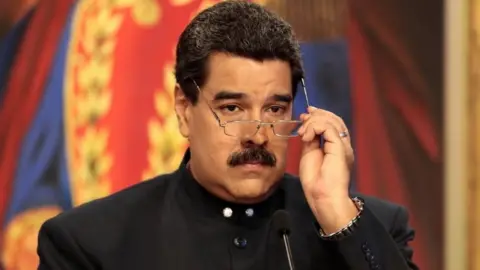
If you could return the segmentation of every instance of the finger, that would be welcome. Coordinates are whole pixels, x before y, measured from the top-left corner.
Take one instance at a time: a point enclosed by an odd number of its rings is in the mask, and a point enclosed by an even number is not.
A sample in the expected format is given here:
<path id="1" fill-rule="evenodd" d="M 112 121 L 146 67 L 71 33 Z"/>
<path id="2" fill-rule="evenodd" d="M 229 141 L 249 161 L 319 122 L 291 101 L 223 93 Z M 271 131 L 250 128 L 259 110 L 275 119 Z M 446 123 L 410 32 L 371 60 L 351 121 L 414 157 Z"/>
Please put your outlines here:
<path id="1" fill-rule="evenodd" d="M 314 117 L 312 116 L 305 121 L 304 121 L 301 127 L 299 128 L 298 133 L 302 138 L 303 141 L 310 141 L 314 139 L 315 137 L 320 135 L 324 132 L 327 127 L 326 125 L 328 122 L 325 118 L 321 118 L 317 116 Z"/>
<path id="2" fill-rule="evenodd" d="M 313 114 L 309 114 L 307 118 L 305 115 L 304 120 L 302 126 L 300 127 L 298 131 L 299 135 L 304 135 L 307 126 L 314 122 L 318 124 L 313 125 L 315 126 L 316 135 L 318 135 L 322 134 L 325 130 L 327 128 L 326 123 L 331 123 L 329 124 L 334 125 L 338 130 L 341 125 L 334 119 L 323 113 L 322 114 L 318 114 L 314 115 Z"/>
<path id="3" fill-rule="evenodd" d="M 305 113 L 301 113 L 299 119 L 300 117 L 300 120 L 304 121 L 308 120 L 311 116 L 311 114 Z"/>
<path id="4" fill-rule="evenodd" d="M 318 119 L 324 119 L 320 121 L 325 121 L 330 124 L 333 125 L 338 132 L 337 134 L 344 146 L 345 154 L 347 158 L 347 162 L 351 168 L 354 162 L 354 153 L 353 149 L 351 145 L 351 139 L 348 133 L 348 130 L 342 118 L 328 111 L 320 109 L 313 107 L 309 107 L 308 110 L 310 116 L 306 122 L 305 120 L 305 126 L 309 126 L 310 122 L 319 121 Z M 347 137 L 340 137 L 340 132 L 347 132 Z M 331 148 L 329 143 L 327 140 L 324 147 Z M 326 132 L 326 127 L 321 133 Z M 310 135 L 305 139 L 310 139 Z M 325 133 L 324 136 L 325 139 Z"/>
<path id="5" fill-rule="evenodd" d="M 318 137 L 322 135 L 326 142 L 328 141 L 343 144 L 343 143 L 340 137 L 339 132 L 337 132 L 336 137 L 331 137 L 331 136 L 327 138 L 325 133 L 329 130 L 338 131 L 330 122 L 316 118 L 311 118 L 305 122 L 301 128 L 301 132 L 299 132 L 304 142 L 309 142 L 315 140 L 319 142 Z M 333 141 L 333 139 L 338 139 L 337 141 Z"/>
<path id="6" fill-rule="evenodd" d="M 339 135 L 344 146 L 345 151 L 347 159 L 348 166 L 351 168 L 353 166 L 354 160 L 354 153 L 353 148 L 351 144 L 352 139 L 346 126 L 342 118 L 332 113 L 329 113 L 331 118 L 331 122 L 334 123 L 335 128 L 339 131 Z M 346 136 L 340 136 L 341 133 L 346 133 Z"/>
<path id="7" fill-rule="evenodd" d="M 329 118 L 331 121 L 331 122 L 339 132 L 344 132 L 348 131 L 348 130 L 342 118 L 332 113 L 328 113 Z"/>
<path id="8" fill-rule="evenodd" d="M 307 112 L 311 114 L 315 113 L 317 111 L 322 110 L 313 106 L 309 106 L 308 108 L 307 106 Z"/>
<path id="9" fill-rule="evenodd" d="M 350 156 L 353 156 L 353 150 L 351 144 L 351 138 L 348 133 L 348 129 L 342 118 L 331 112 L 313 107 L 309 107 L 308 111 L 310 112 L 310 115 L 315 115 L 320 117 L 321 116 L 327 118 L 330 123 L 335 126 L 335 128 L 340 132 L 338 133 L 342 133 L 347 132 L 346 136 L 341 137 L 342 141 L 344 144 L 346 149 L 349 153 Z"/>
<path id="10" fill-rule="evenodd" d="M 325 142 L 324 144 L 324 148 L 325 154 L 332 154 L 338 156 L 346 156 L 347 154 L 345 150 L 345 146 L 343 142 L 342 143 L 342 138 L 340 137 L 338 129 L 336 127 L 329 123 L 327 123 L 327 127 L 324 133 L 323 132 L 323 137 Z"/>
<path id="11" fill-rule="evenodd" d="M 340 132 L 348 130 L 342 118 L 333 113 L 329 111 L 320 109 L 313 107 L 309 107 L 308 112 L 309 110 L 310 115 L 316 115 L 324 117 L 328 119 Z"/>
<path id="12" fill-rule="evenodd" d="M 310 121 L 306 121 L 303 127 L 304 131 L 303 129 L 302 141 L 306 142 L 310 142 L 314 140 L 317 136 L 321 135 L 325 130 L 326 128 L 325 123 L 320 123 L 312 121 L 308 120 Z"/>
<path id="13" fill-rule="evenodd" d="M 355 160 L 353 148 L 351 144 L 351 138 L 346 128 L 342 127 L 344 126 L 343 121 L 342 122 L 343 125 L 338 125 L 338 120 L 336 125 L 333 125 L 336 131 L 335 134 L 331 134 L 326 131 L 325 132 L 323 136 L 324 136 L 325 142 L 324 146 L 325 150 L 325 153 L 336 154 L 340 154 L 336 151 L 343 151 L 349 168 L 352 168 Z M 343 150 L 338 149 L 338 150 L 331 147 L 331 143 L 328 141 L 326 137 L 328 137 L 331 139 L 335 139 L 339 138 L 339 140 L 343 145 Z M 343 137 L 340 134 L 343 132 L 347 132 L 347 136 Z M 333 121 L 329 121 L 328 123 L 332 123 L 333 124 Z M 342 129 L 338 129 L 339 126 L 343 128 Z"/>
<path id="14" fill-rule="evenodd" d="M 310 151 L 315 150 L 320 150 L 321 155 L 320 157 L 323 161 L 323 149 L 321 149 L 321 142 L 319 138 L 318 140 L 317 133 L 320 134 L 322 133 L 322 128 L 318 126 L 316 128 L 314 127 L 316 123 L 308 122 L 310 123 L 307 123 L 303 126 L 304 130 L 305 130 L 301 136 L 302 142 L 303 140 L 302 152 L 302 156 L 308 154 Z"/>
<path id="15" fill-rule="evenodd" d="M 329 122 L 333 124 L 338 131 L 338 134 L 344 146 L 344 152 L 345 150 L 348 165 L 350 168 L 353 166 L 354 160 L 354 153 L 353 148 L 351 144 L 351 137 L 345 124 L 343 120 L 338 116 L 332 113 L 328 112 L 330 120 Z M 346 136 L 340 136 L 340 134 L 346 132 Z"/>
<path id="16" fill-rule="evenodd" d="M 348 132 L 348 130 L 346 127 L 346 126 L 341 118 L 332 113 L 327 113 L 328 121 L 331 124 L 339 131 L 339 135 L 344 132 Z M 342 142 L 347 144 L 347 146 L 350 142 L 350 140 L 349 136 L 344 137 L 340 136 Z"/>
<path id="17" fill-rule="evenodd" d="M 323 134 L 324 142 L 322 154 L 328 154 L 333 155 L 339 157 L 347 162 L 347 163 L 350 168 L 350 160 L 347 156 L 349 151 L 346 151 L 344 143 L 341 138 L 338 131 L 335 126 L 330 123 L 326 121 L 318 122 L 311 120 L 305 123 L 304 127 L 305 131 L 302 137 L 303 145 L 303 153 L 305 154 L 312 150 L 319 149 L 320 147 L 320 140 L 318 136 Z"/>
<path id="18" fill-rule="evenodd" d="M 298 131 L 299 135 L 303 136 L 305 132 L 308 125 L 314 120 L 321 122 L 321 119 L 318 119 L 318 117 L 314 117 L 313 120 L 312 120 L 313 114 L 307 113 L 306 114 L 302 114 L 300 115 L 301 119 L 303 122 L 302 126 L 298 129 Z"/>

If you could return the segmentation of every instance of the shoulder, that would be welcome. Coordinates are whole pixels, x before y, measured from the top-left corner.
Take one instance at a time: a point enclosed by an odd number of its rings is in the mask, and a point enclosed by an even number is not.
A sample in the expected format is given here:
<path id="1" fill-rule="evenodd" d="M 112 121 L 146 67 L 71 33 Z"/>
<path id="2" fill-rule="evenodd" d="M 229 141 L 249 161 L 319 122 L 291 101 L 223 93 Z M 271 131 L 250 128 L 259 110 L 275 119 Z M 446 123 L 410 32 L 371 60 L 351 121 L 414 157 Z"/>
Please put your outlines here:
<path id="1" fill-rule="evenodd" d="M 54 217 L 46 221 L 42 226 L 40 233 L 67 233 L 69 237 L 85 239 L 85 243 L 99 237 L 106 242 L 110 239 L 116 238 L 125 228 L 121 228 L 135 221 L 135 217 L 145 209 L 153 205 L 160 205 L 164 197 L 174 182 L 175 175 L 173 173 L 159 176 L 132 186 L 109 196 L 86 203 L 69 210 L 65 211 Z"/>
<path id="2" fill-rule="evenodd" d="M 106 197 L 94 200 L 86 203 L 64 212 L 53 219 L 60 221 L 67 221 L 70 219 L 74 219 L 77 217 L 107 216 L 123 213 L 127 210 L 140 204 L 146 203 L 151 200 L 160 199 L 159 195 L 166 191 L 171 182 L 170 179 L 174 177 L 173 174 L 165 174 L 139 183 L 125 189 L 112 194 Z"/>
<path id="3" fill-rule="evenodd" d="M 372 216 L 376 218 L 383 226 L 392 236 L 396 236 L 401 233 L 406 232 L 410 233 L 413 232 L 413 227 L 412 229 L 409 223 L 409 213 L 406 207 L 400 204 L 395 203 L 387 200 L 372 196 L 365 195 L 360 193 L 352 193 L 350 197 L 357 197 L 361 198 L 364 202 L 364 206 Z"/>
<path id="4" fill-rule="evenodd" d="M 352 193 L 352 197 L 358 197 L 363 199 L 366 207 L 371 211 L 374 216 L 381 221 L 383 225 L 387 228 L 392 228 L 397 222 L 402 221 L 406 221 L 408 218 L 408 212 L 405 206 L 383 199 L 377 197 L 365 195 L 360 193 Z"/>

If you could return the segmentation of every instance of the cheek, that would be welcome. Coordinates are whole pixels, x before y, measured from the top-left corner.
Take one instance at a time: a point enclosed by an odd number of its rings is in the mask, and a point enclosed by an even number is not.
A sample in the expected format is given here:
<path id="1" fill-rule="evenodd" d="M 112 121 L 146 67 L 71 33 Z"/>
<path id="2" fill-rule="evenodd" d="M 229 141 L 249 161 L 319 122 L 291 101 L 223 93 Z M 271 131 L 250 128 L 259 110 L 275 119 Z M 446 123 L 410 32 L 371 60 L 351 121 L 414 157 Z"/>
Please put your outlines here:
<path id="1" fill-rule="evenodd" d="M 215 158 L 218 159 L 228 155 L 237 148 L 238 148 L 239 142 L 235 137 L 225 135 L 223 128 L 219 126 L 215 120 L 211 121 L 202 117 L 201 118 L 199 115 L 192 118 L 190 125 L 191 133 L 190 142 L 191 146 L 216 156 Z"/>
<path id="2" fill-rule="evenodd" d="M 278 162 L 283 163 L 285 162 L 286 157 L 288 150 L 288 140 L 274 140 L 272 141 L 271 142 L 271 148 L 274 153 L 276 157 Z"/>

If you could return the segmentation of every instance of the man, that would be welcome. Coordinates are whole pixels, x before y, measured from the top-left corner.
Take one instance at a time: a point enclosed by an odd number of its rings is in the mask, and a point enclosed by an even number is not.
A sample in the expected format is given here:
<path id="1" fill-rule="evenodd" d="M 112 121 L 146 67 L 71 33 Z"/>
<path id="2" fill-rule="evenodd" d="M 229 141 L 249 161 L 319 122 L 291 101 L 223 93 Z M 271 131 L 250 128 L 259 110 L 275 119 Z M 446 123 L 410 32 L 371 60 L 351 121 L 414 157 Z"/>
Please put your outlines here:
<path id="1" fill-rule="evenodd" d="M 353 161 L 353 152 L 347 130 L 341 118 L 320 109 L 308 107 L 300 120 L 292 120 L 292 102 L 297 84 L 302 84 L 306 95 L 298 44 L 290 26 L 277 16 L 258 5 L 239 1 L 226 1 L 207 9 L 194 18 L 181 35 L 177 46 L 175 104 L 181 134 L 189 140 L 190 147 L 177 171 L 140 184 L 103 199 L 92 202 L 60 215 L 46 222 L 40 231 L 38 251 L 41 270 L 74 269 L 282 269 L 366 269 L 417 269 L 412 260 L 412 251 L 408 244 L 413 238 L 413 231 L 407 226 L 407 213 L 402 207 L 376 199 L 349 193 L 350 168 Z M 285 174 L 288 138 L 299 135 L 303 142 L 299 178 Z"/>

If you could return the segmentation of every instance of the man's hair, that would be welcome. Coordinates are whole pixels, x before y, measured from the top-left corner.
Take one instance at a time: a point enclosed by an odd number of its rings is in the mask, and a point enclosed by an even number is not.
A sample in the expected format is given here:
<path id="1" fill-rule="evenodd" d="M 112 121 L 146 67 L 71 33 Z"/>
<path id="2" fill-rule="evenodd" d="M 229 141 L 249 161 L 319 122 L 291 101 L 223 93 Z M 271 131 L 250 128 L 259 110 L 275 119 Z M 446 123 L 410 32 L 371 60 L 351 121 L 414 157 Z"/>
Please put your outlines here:
<path id="1" fill-rule="evenodd" d="M 213 53 L 220 52 L 252 59 L 259 61 L 278 59 L 289 63 L 292 71 L 292 90 L 295 95 L 297 85 L 303 76 L 303 68 L 301 62 L 300 49 L 292 28 L 287 22 L 272 12 L 257 4 L 244 1 L 224 1 L 204 10 L 193 19 L 181 34 L 176 50 L 175 77 L 187 98 L 195 104 L 198 98 L 198 92 L 193 81 L 201 87 L 205 82 L 207 76 L 208 58 Z"/>

